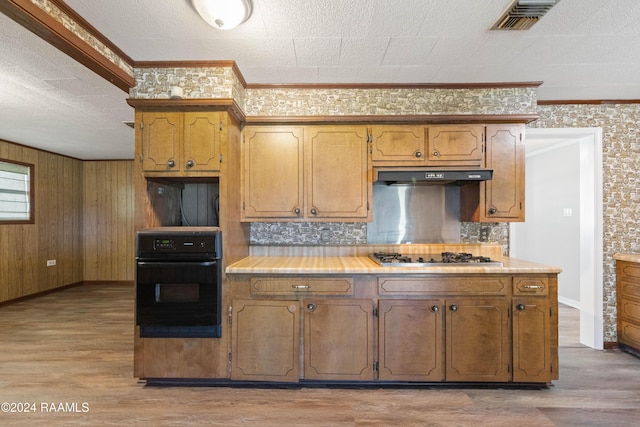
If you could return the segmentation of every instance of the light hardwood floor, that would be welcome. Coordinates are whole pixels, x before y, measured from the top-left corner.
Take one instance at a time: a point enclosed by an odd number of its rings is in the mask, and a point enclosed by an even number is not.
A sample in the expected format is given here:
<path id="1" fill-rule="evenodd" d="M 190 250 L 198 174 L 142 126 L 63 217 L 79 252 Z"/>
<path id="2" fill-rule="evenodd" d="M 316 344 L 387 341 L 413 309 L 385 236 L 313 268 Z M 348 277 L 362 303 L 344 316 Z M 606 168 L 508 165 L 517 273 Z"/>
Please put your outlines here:
<path id="1" fill-rule="evenodd" d="M 315 388 L 281 389 L 211 387 L 170 387 L 146 386 L 132 377 L 133 357 L 133 287 L 119 284 L 80 286 L 0 307 L 0 402 L 3 410 L 0 414 L 0 426 L 111 425 L 308 426 L 627 426 L 640 424 L 640 359 L 617 350 L 597 351 L 578 344 L 578 311 L 562 306 L 560 316 L 560 379 L 547 389 L 515 389 L 476 387 L 384 388 Z M 19 410 L 26 404 L 36 412 L 10 413 L 4 402 Z"/>

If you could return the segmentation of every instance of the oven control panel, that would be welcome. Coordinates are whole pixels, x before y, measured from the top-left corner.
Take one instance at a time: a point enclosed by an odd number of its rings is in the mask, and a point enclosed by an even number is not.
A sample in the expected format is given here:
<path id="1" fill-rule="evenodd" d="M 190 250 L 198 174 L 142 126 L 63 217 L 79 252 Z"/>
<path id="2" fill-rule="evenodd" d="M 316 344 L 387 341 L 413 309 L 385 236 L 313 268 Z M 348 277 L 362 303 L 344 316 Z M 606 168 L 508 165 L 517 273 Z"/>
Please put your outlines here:
<path id="1" fill-rule="evenodd" d="M 136 254 L 137 258 L 141 259 L 168 259 L 168 257 L 179 259 L 197 258 L 214 259 L 221 258 L 222 254 L 221 233 L 218 228 L 214 228 L 210 231 L 191 231 L 187 228 L 175 227 L 170 230 L 164 228 L 143 230 L 137 233 Z"/>
<path id="2" fill-rule="evenodd" d="M 155 239 L 153 243 L 153 246 L 154 250 L 175 250 L 176 246 L 175 245 L 175 240 L 173 239 Z"/>

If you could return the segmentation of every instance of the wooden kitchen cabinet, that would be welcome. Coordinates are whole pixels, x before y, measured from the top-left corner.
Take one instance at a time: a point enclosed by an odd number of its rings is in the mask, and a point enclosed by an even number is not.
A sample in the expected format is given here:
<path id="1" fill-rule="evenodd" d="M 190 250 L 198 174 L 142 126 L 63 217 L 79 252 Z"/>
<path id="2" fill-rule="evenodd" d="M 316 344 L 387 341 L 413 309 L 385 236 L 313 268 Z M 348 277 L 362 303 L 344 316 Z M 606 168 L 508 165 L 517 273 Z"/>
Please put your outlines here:
<path id="1" fill-rule="evenodd" d="M 304 378 L 308 380 L 349 380 L 368 381 L 374 379 L 373 332 L 373 302 L 369 299 L 332 299 L 305 299 L 303 303 L 304 311 Z"/>
<path id="2" fill-rule="evenodd" d="M 621 260 L 616 260 L 617 317 L 617 339 L 618 343 L 623 350 L 627 350 L 635 354 L 640 354 L 640 263 Z"/>
<path id="3" fill-rule="evenodd" d="M 515 297 L 512 305 L 513 321 L 513 382 L 549 382 L 551 378 L 551 358 L 550 325 L 551 315 L 549 301 L 545 298 L 526 297 L 521 298 Z"/>
<path id="4" fill-rule="evenodd" d="M 428 127 L 428 147 L 426 159 L 429 166 L 458 166 L 481 167 L 485 166 L 485 154 L 483 149 L 484 137 L 484 125 L 433 125 Z"/>
<path id="5" fill-rule="evenodd" d="M 242 149 L 242 162 L 243 168 L 241 188 L 242 194 L 242 219 L 246 221 L 265 219 L 277 219 L 281 220 L 301 218 L 305 212 L 304 197 L 304 189 L 303 128 L 291 126 L 267 127 L 256 126 L 245 128 Z"/>
<path id="6" fill-rule="evenodd" d="M 507 300 L 496 298 L 488 299 L 457 298 L 446 300 L 446 337 L 445 341 L 446 365 L 446 381 L 503 382 L 511 381 L 509 366 L 511 359 L 509 320 L 509 306 Z"/>
<path id="7" fill-rule="evenodd" d="M 307 208 L 305 215 L 309 219 L 332 220 L 345 219 L 365 221 L 371 220 L 370 200 L 372 183 L 367 151 L 367 129 L 362 126 L 310 126 L 305 129 L 306 163 L 305 185 Z"/>
<path id="8" fill-rule="evenodd" d="M 525 218 L 525 181 L 525 164 L 524 125 L 486 125 L 486 168 L 494 170 L 492 180 L 483 182 L 465 185 L 461 187 L 461 220 L 479 222 L 523 222 Z"/>
<path id="9" fill-rule="evenodd" d="M 557 278 L 555 274 L 390 274 L 367 276 L 305 274 L 291 275 L 266 275 L 247 276 L 234 285 L 231 360 L 233 380 L 293 382 L 298 381 L 316 381 L 428 383 L 442 382 L 477 383 L 515 383 L 544 384 L 558 378 L 558 353 Z"/>
<path id="10" fill-rule="evenodd" d="M 188 174 L 192 172 L 210 172 L 219 171 L 221 158 L 221 134 L 222 120 L 221 113 L 201 111 L 195 112 L 156 112 L 137 112 L 137 127 L 142 143 L 142 168 L 144 172 L 159 172 L 171 174 Z"/>
<path id="11" fill-rule="evenodd" d="M 372 380 L 374 375 L 373 338 L 373 303 L 371 299 L 351 298 L 355 280 L 351 277 L 332 276 L 328 277 L 298 276 L 256 276 L 249 279 L 249 291 L 252 299 L 240 298 L 232 299 L 231 380 L 296 382 L 301 379 L 314 380 Z M 304 355 L 302 369 L 300 365 L 300 352 Z"/>
<path id="12" fill-rule="evenodd" d="M 243 202 L 243 221 L 370 221 L 371 175 L 367 151 L 367 131 L 365 126 L 317 126 L 295 127 L 285 126 L 273 127 L 251 126 L 246 128 L 242 147 L 243 171 L 242 194 Z"/>
<path id="13" fill-rule="evenodd" d="M 380 380 L 477 382 L 508 382 L 512 380 L 510 368 L 511 357 L 508 301 L 503 298 L 480 299 L 470 298 L 449 298 L 434 300 L 380 300 L 379 376 Z"/>
<path id="14" fill-rule="evenodd" d="M 300 376 L 299 357 L 300 303 L 296 301 L 266 300 L 234 300 L 232 310 L 232 321 L 231 380 L 242 380 L 292 382 L 297 382 Z"/>
<path id="15" fill-rule="evenodd" d="M 425 166 L 427 157 L 427 141 L 425 135 L 427 129 L 423 126 L 385 125 L 377 125 L 372 127 L 371 134 L 371 157 L 373 166 L 412 165 Z"/>
<path id="16" fill-rule="evenodd" d="M 386 276 L 377 278 L 379 295 L 404 297 L 404 300 L 380 300 L 380 327 L 381 339 L 379 346 L 380 368 L 380 379 L 400 379 L 402 376 L 390 376 L 387 358 L 389 352 L 396 372 L 402 372 L 399 366 L 406 366 L 406 373 L 422 374 L 425 381 L 511 382 L 509 366 L 511 358 L 509 319 L 509 296 L 512 280 L 511 276 L 429 277 L 401 276 Z M 403 354 L 401 350 L 394 348 L 395 341 L 382 340 L 395 334 L 421 335 L 421 345 L 412 341 L 412 351 Z M 412 298 L 430 298 L 412 300 Z M 397 311 L 394 317 L 393 310 Z"/>
<path id="17" fill-rule="evenodd" d="M 378 125 L 372 127 L 371 136 L 371 154 L 373 166 L 401 166 L 464 167 L 483 167 L 485 163 L 484 142 L 484 125 L 438 125 L 420 126 L 398 125 Z"/>
<path id="18" fill-rule="evenodd" d="M 445 380 L 444 363 L 444 342 L 443 315 L 444 301 L 440 299 L 430 300 L 381 299 L 379 303 L 379 381 L 416 381 L 437 382 Z"/>

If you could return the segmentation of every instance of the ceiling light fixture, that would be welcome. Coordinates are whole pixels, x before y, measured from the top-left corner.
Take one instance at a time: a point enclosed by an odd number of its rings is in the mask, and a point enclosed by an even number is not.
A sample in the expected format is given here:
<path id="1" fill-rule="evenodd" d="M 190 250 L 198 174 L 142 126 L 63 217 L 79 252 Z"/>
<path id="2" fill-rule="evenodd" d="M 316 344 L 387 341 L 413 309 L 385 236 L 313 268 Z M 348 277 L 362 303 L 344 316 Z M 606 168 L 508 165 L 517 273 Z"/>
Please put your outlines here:
<path id="1" fill-rule="evenodd" d="M 226 30 L 235 28 L 239 25 L 247 20 L 251 14 L 252 10 L 251 0 L 191 0 L 193 6 L 200 16 L 210 25 L 216 28 Z"/>

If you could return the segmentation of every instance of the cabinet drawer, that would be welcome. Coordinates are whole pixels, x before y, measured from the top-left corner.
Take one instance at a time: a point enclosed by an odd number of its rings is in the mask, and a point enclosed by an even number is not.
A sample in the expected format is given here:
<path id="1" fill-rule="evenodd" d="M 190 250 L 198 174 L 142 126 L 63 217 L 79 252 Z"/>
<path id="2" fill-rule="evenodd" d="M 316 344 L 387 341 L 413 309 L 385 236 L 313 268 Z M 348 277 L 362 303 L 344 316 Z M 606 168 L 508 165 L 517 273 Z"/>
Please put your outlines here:
<path id="1" fill-rule="evenodd" d="M 638 324 L 640 327 L 640 302 L 626 299 L 620 299 L 618 306 L 618 315 L 620 318 L 628 320 Z"/>
<path id="2" fill-rule="evenodd" d="M 640 283 L 635 283 L 624 280 L 618 282 L 618 287 L 617 291 L 620 298 L 630 297 L 633 298 L 640 298 Z"/>
<path id="3" fill-rule="evenodd" d="M 456 278 L 438 277 L 378 277 L 378 289 L 380 295 L 467 295 L 471 294 L 484 295 L 507 295 L 511 284 L 511 277 L 503 276 L 499 277 L 460 277 Z"/>
<path id="4" fill-rule="evenodd" d="M 354 283 L 353 278 L 349 277 L 331 278 L 316 278 L 302 277 L 296 278 L 288 277 L 284 278 L 268 277 L 251 278 L 251 294 L 260 296 L 273 295 L 353 295 L 354 291 L 353 288 Z"/>
<path id="5" fill-rule="evenodd" d="M 620 270 L 620 279 L 624 280 L 627 279 L 633 280 L 640 281 L 640 265 L 636 263 L 618 261 L 620 267 L 619 272 Z"/>
<path id="6" fill-rule="evenodd" d="M 520 277 L 516 276 L 513 280 L 513 295 L 537 295 L 544 296 L 548 295 L 548 290 L 549 286 L 547 277 Z"/>
<path id="7" fill-rule="evenodd" d="M 637 349 L 640 349 L 640 326 L 636 324 L 631 323 L 624 321 L 619 322 L 620 328 L 618 332 L 618 341 L 623 344 L 631 346 Z"/>

